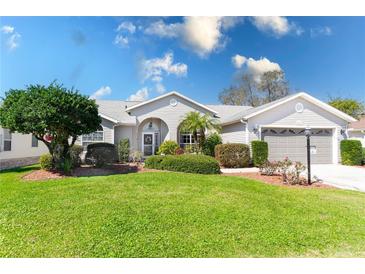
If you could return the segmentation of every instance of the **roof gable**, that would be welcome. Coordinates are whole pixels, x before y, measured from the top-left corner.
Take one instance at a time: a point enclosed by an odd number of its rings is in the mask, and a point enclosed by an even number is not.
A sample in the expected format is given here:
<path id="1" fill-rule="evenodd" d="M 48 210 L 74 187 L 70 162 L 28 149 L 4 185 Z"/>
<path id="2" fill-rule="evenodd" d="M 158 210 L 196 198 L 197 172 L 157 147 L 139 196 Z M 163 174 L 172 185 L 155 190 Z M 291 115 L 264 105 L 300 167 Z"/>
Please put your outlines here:
<path id="1" fill-rule="evenodd" d="M 125 110 L 128 111 L 130 111 L 134 109 L 136 109 L 142 107 L 146 105 L 162 99 L 172 95 L 174 95 L 181 98 L 210 112 L 214 114 L 217 114 L 217 111 L 214 110 L 187 97 L 175 91 L 171 91 L 173 92 L 170 92 L 152 99 L 137 104 L 129 107 Z"/>
<path id="2" fill-rule="evenodd" d="M 237 114 L 230 117 L 224 121 L 221 121 L 225 124 L 227 124 L 238 121 L 242 119 L 246 120 L 260 114 L 268 111 L 274 108 L 291 101 L 298 98 L 302 98 L 307 101 L 344 120 L 348 122 L 353 122 L 357 120 L 341 111 L 323 102 L 304 92 L 299 93 L 290 95 L 269 103 L 253 108 L 247 110 Z"/>

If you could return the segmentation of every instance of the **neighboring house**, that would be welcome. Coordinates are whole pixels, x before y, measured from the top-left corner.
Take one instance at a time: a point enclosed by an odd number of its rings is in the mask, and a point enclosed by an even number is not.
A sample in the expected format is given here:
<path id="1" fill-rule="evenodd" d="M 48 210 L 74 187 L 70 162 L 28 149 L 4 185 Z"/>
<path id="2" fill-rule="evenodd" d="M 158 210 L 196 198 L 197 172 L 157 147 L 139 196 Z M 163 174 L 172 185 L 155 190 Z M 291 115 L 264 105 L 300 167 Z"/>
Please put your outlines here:
<path id="1" fill-rule="evenodd" d="M 357 121 L 350 123 L 348 130 L 348 133 L 349 139 L 360 140 L 362 144 L 363 147 L 365 147 L 365 115 L 363 115 L 359 121 Z"/>
<path id="2" fill-rule="evenodd" d="M 12 133 L 7 129 L 0 127 L 0 170 L 9 167 L 11 167 L 32 164 L 37 162 L 40 155 L 41 155 L 49 151 L 47 148 L 42 142 L 37 140 L 32 134 L 26 134 Z"/>
<path id="3" fill-rule="evenodd" d="M 221 135 L 224 143 L 238 143 L 249 144 L 254 140 L 266 140 L 269 145 L 269 160 L 280 160 L 287 157 L 295 161 L 306 161 L 306 145 L 304 130 L 308 127 L 312 129 L 311 146 L 313 163 L 337 163 L 339 159 L 339 141 L 346 138 L 348 124 L 357 120 L 304 92 L 294 94 L 267 104 L 257 107 L 221 105 L 205 105 L 197 102 L 177 92 L 171 92 L 150 100 L 141 102 L 96 100 L 99 107 L 99 113 L 102 119 L 102 130 L 78 138 L 77 143 L 85 147 L 89 144 L 95 142 L 106 142 L 116 144 L 123 138 L 129 138 L 132 150 L 141 151 L 145 157 L 154 154 L 162 142 L 166 140 L 176 141 L 181 147 L 194 142 L 190 132 L 180 132 L 179 127 L 181 122 L 186 114 L 191 111 L 196 111 L 216 117 L 222 126 Z M 14 135 L 25 136 L 20 134 L 13 134 L 12 150 L 17 148 L 18 144 L 15 140 Z M 30 153 L 24 147 L 22 157 L 27 157 Z M 1 158 L 4 152 L 0 152 Z"/>

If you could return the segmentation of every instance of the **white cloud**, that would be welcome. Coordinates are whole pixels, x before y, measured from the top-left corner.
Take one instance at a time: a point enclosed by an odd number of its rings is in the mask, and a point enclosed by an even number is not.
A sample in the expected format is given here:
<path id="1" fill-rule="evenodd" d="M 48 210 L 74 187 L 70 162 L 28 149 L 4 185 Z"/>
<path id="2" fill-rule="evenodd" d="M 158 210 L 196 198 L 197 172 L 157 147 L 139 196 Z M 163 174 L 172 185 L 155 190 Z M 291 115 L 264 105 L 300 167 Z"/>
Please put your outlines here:
<path id="1" fill-rule="evenodd" d="M 123 22 L 117 27 L 117 31 L 127 31 L 132 34 L 136 31 L 136 27 L 132 22 L 126 21 L 124 22 Z"/>
<path id="2" fill-rule="evenodd" d="M 313 38 L 323 35 L 324 36 L 331 36 L 333 33 L 332 29 L 330 27 L 326 26 L 322 27 L 312 28 L 310 30 L 310 36 Z"/>
<path id="3" fill-rule="evenodd" d="M 242 56 L 243 55 L 236 54 L 236 55 L 232 57 L 232 62 L 235 67 L 236 68 L 238 69 L 242 67 L 246 60 L 246 57 Z"/>
<path id="4" fill-rule="evenodd" d="M 15 28 L 12 26 L 8 25 L 4 25 L 1 29 L 1 31 L 5 34 L 9 34 L 13 33 L 13 32 Z"/>
<path id="5" fill-rule="evenodd" d="M 103 86 L 101 87 L 90 96 L 90 98 L 95 99 L 100 99 L 100 98 L 105 96 L 106 95 L 112 94 L 111 93 L 112 91 L 110 87 L 108 86 Z"/>
<path id="6" fill-rule="evenodd" d="M 177 37 L 181 31 L 182 24 L 181 23 L 171 24 L 166 24 L 161 20 L 157 20 L 159 21 L 154 22 L 149 26 L 144 31 L 146 34 L 160 36 L 158 37 L 165 38 L 165 37 L 170 38 Z"/>
<path id="7" fill-rule="evenodd" d="M 253 76 L 253 78 L 256 82 L 260 82 L 260 79 L 262 75 L 266 72 L 276 70 L 282 70 L 279 64 L 271 61 L 265 57 L 260 59 L 256 60 L 252 58 L 247 58 L 243 56 L 237 54 L 236 56 L 232 57 L 232 61 L 236 67 L 236 68 L 240 68 L 244 65 L 245 65 L 247 72 Z M 236 57 L 240 60 L 239 64 L 241 64 L 239 67 L 235 65 L 234 58 Z"/>
<path id="8" fill-rule="evenodd" d="M 129 41 L 128 37 L 126 37 L 122 35 L 118 34 L 115 38 L 114 40 L 114 44 L 122 47 L 127 47 L 129 43 Z"/>
<path id="9" fill-rule="evenodd" d="M 148 88 L 145 87 L 139 90 L 134 94 L 130 95 L 127 99 L 129 101 L 143 101 L 147 100 L 149 95 Z"/>
<path id="10" fill-rule="evenodd" d="M 274 36 L 279 37 L 283 36 L 290 33 L 291 32 L 295 33 L 296 35 L 300 35 L 305 31 L 300 27 L 298 26 L 294 23 L 289 22 L 287 18 L 286 17 L 278 16 L 255 16 L 257 17 L 252 17 L 252 23 L 261 31 L 273 34 Z"/>
<path id="11" fill-rule="evenodd" d="M 1 29 L 2 33 L 6 34 L 4 35 L 9 35 L 6 41 L 6 44 L 9 50 L 13 50 L 19 47 L 21 36 L 18 32 L 15 32 L 15 28 L 12 26 L 8 25 L 4 25 Z"/>
<path id="12" fill-rule="evenodd" d="M 183 22 L 179 23 L 166 24 L 164 21 L 160 20 L 151 24 L 150 26 L 145 29 L 145 33 L 151 35 L 156 35 L 162 38 L 178 38 L 184 47 L 191 50 L 202 58 L 217 50 L 224 47 L 227 40 L 227 38 L 224 31 L 229 29 L 242 22 L 244 18 L 238 17 L 192 17 L 184 17 Z"/>
<path id="13" fill-rule="evenodd" d="M 17 33 L 12 34 L 8 39 L 6 43 L 9 49 L 12 50 L 17 49 L 15 48 L 19 47 L 21 35 L 20 34 L 16 32 Z"/>
<path id="14" fill-rule="evenodd" d="M 143 81 L 149 80 L 150 79 L 155 82 L 161 82 L 163 75 L 168 75 L 172 74 L 179 77 L 186 76 L 188 67 L 185 63 L 173 63 L 173 53 L 168 51 L 162 58 L 144 59 L 141 62 L 141 70 Z"/>
<path id="15" fill-rule="evenodd" d="M 162 58 L 142 59 L 140 65 L 140 70 L 142 82 L 149 81 L 153 82 L 155 85 L 155 89 L 159 94 L 165 93 L 166 89 L 162 82 L 164 77 L 170 75 L 174 75 L 178 77 L 183 77 L 187 75 L 188 66 L 183 63 L 174 63 L 174 58 L 172 52 L 167 52 Z"/>

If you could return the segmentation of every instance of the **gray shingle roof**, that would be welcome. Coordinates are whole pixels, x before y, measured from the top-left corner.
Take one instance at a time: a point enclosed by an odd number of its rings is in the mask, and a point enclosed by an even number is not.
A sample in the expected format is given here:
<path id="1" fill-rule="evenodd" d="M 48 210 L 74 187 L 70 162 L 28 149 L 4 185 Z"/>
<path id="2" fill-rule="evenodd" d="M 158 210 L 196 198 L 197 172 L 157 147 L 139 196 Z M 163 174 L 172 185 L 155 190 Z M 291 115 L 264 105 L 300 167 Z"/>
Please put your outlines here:
<path id="1" fill-rule="evenodd" d="M 99 109 L 98 107 L 99 113 L 100 113 L 105 115 L 116 120 L 120 123 L 136 124 L 136 120 L 135 116 L 130 116 L 125 110 L 125 108 L 139 103 L 141 102 L 133 101 L 132 101 L 110 100 L 96 100 L 97 105 L 98 103 Z"/>
<path id="2" fill-rule="evenodd" d="M 246 111 L 252 108 L 251 106 L 243 106 L 225 105 L 205 105 L 208 107 L 216 111 L 217 111 L 218 120 L 221 121 L 225 120 L 232 116 L 233 115 Z"/>

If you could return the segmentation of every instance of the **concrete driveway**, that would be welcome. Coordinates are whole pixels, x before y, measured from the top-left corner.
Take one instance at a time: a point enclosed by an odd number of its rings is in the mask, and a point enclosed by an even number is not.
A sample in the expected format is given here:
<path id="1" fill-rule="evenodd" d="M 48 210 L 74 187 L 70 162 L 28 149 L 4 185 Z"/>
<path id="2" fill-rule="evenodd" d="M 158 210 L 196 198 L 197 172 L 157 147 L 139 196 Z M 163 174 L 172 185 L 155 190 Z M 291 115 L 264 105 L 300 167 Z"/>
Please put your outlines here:
<path id="1" fill-rule="evenodd" d="M 347 166 L 336 164 L 313 164 L 311 170 L 312 176 L 315 176 L 320 179 L 325 183 L 339 188 L 354 190 L 365 192 L 365 168 L 357 167 Z"/>

